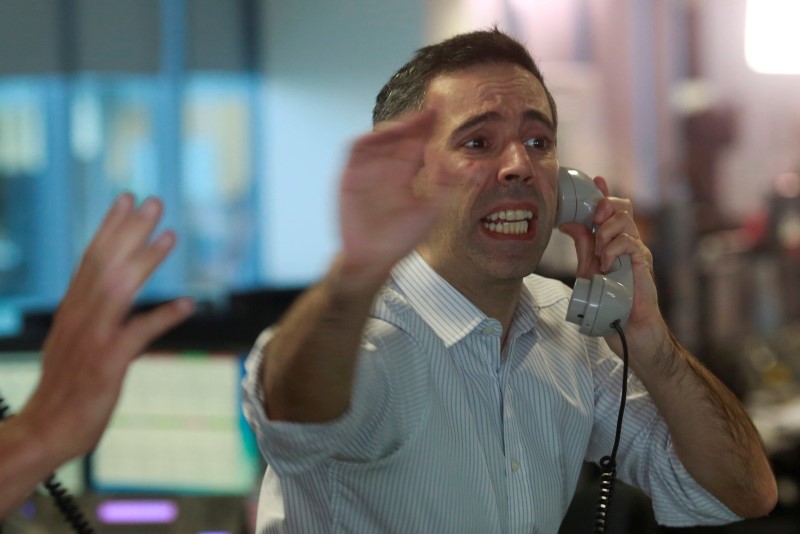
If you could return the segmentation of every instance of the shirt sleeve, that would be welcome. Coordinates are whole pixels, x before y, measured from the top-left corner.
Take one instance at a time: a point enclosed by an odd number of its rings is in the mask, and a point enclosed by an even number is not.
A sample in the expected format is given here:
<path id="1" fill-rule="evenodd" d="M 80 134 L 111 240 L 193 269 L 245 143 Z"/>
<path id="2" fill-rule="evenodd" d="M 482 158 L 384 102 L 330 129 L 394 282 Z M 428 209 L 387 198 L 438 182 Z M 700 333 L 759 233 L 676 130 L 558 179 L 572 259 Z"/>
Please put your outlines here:
<path id="1" fill-rule="evenodd" d="M 363 342 L 357 362 L 354 384 L 349 408 L 342 416 L 330 422 L 315 424 L 269 420 L 266 413 L 261 375 L 264 348 L 275 334 L 276 326 L 261 333 L 245 362 L 246 373 L 243 382 L 243 407 L 244 415 L 254 432 L 264 459 L 280 475 L 295 475 L 312 469 L 343 451 L 365 428 L 369 428 L 384 402 L 383 374 L 377 359 L 369 357 L 375 346 Z"/>
<path id="2" fill-rule="evenodd" d="M 641 381 L 631 373 L 629 377 L 621 438 L 617 456 L 617 472 L 620 479 L 641 489 L 651 498 L 656 519 L 659 524 L 675 527 L 698 525 L 716 525 L 742 520 L 695 481 L 682 464 L 675 451 L 667 426 Z M 590 338 L 587 342 L 592 360 L 595 392 L 595 418 L 586 459 L 597 463 L 603 456 L 610 455 L 614 441 L 620 400 L 623 363 L 600 338 Z"/>

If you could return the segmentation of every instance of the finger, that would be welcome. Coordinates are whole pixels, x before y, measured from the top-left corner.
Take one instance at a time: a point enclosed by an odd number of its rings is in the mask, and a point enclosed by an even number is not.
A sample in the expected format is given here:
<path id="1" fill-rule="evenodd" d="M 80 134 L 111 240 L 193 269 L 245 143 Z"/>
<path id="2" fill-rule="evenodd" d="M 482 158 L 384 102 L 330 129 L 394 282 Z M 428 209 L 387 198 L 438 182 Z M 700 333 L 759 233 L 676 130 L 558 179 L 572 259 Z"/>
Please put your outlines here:
<path id="1" fill-rule="evenodd" d="M 155 271 L 167 257 L 174 247 L 176 243 L 176 237 L 173 231 L 166 231 L 160 235 L 151 243 L 142 250 L 137 252 L 129 261 L 125 268 L 130 272 L 130 277 L 127 282 L 130 285 L 125 289 L 128 294 L 128 297 L 132 300 Z"/>
<path id="2" fill-rule="evenodd" d="M 599 270 L 599 261 L 595 254 L 595 242 L 594 237 L 589 229 L 583 225 L 578 223 L 570 223 L 559 226 L 559 230 L 566 234 L 573 239 L 578 261 L 577 271 L 577 275 L 582 278 L 589 278 Z"/>
<path id="3" fill-rule="evenodd" d="M 69 354 L 71 349 L 74 353 L 78 345 L 84 348 L 77 348 L 77 355 L 100 351 L 112 350 L 116 351 L 120 343 L 132 341 L 116 341 L 115 338 L 123 338 L 128 330 L 133 330 L 133 336 L 141 335 L 140 348 L 191 314 L 194 305 L 191 299 L 180 299 L 142 315 L 146 319 L 144 327 L 137 327 L 139 321 L 135 318 L 121 329 L 123 319 L 130 309 L 133 291 L 121 289 L 117 281 L 134 272 L 134 276 L 138 275 L 138 282 L 133 282 L 138 288 L 168 252 L 175 240 L 173 234 L 167 233 L 154 242 L 148 250 L 142 253 L 141 264 L 137 268 L 117 273 L 118 278 L 110 280 L 110 286 L 106 285 L 109 280 L 96 280 L 94 286 L 111 288 L 109 290 L 96 292 L 93 302 L 85 298 L 76 301 L 76 305 L 70 308 L 62 305 L 56 314 L 53 325 L 45 343 L 45 353 L 49 347 L 57 347 L 58 354 Z M 123 291 L 129 294 L 123 296 Z"/>
<path id="4" fill-rule="evenodd" d="M 111 305 L 117 308 L 131 305 L 127 291 L 131 284 L 129 276 L 125 272 L 124 262 L 133 250 L 145 243 L 160 218 L 162 207 L 160 202 L 153 198 L 147 199 L 138 210 L 133 210 L 127 206 L 132 197 L 123 196 L 119 209 L 112 208 L 108 225 L 103 224 L 102 239 L 95 239 L 92 244 L 85 252 L 61 306 L 67 313 L 92 316 L 102 307 Z"/>
<path id="5" fill-rule="evenodd" d="M 83 254 L 76 270 L 73 274 L 71 283 L 66 294 L 62 300 L 62 307 L 71 307 L 70 303 L 75 294 L 83 294 L 87 284 L 97 276 L 97 263 L 86 259 L 94 256 L 97 250 L 103 248 L 103 243 L 113 239 L 114 234 L 134 210 L 135 198 L 129 193 L 124 193 L 118 197 L 109 209 L 95 234 Z"/>
<path id="6" fill-rule="evenodd" d="M 120 220 L 115 220 L 115 225 L 104 230 L 102 239 L 94 240 L 92 244 L 84 253 L 73 281 L 74 292 L 83 294 L 89 291 L 97 279 L 102 277 L 105 270 L 117 268 L 118 264 L 124 261 L 136 248 L 144 245 L 160 219 L 163 207 L 160 201 L 152 197 L 145 200 L 138 209 L 128 210 Z"/>
<path id="7" fill-rule="evenodd" d="M 169 231 L 162 234 L 145 248 L 126 260 L 126 262 L 112 271 L 108 271 L 100 282 L 93 286 L 90 305 L 96 318 L 96 328 L 101 332 L 110 332 L 119 327 L 130 310 L 136 296 L 142 287 L 155 270 L 164 260 L 175 245 L 176 239 L 173 232 Z"/>
<path id="8" fill-rule="evenodd" d="M 436 112 L 430 109 L 423 109 L 423 110 L 406 113 L 397 118 L 377 123 L 374 127 L 373 132 L 388 135 L 399 134 L 404 135 L 404 132 L 420 130 L 425 131 L 431 128 L 435 122 Z"/>
<path id="9" fill-rule="evenodd" d="M 120 349 L 129 361 L 138 356 L 150 343 L 188 318 L 194 312 L 195 304 L 191 298 L 185 297 L 161 305 L 152 310 L 135 316 L 128 322 L 119 341 Z"/>
<path id="10" fill-rule="evenodd" d="M 638 229 L 630 214 L 626 211 L 619 211 L 614 213 L 611 217 L 605 220 L 597 229 L 595 235 L 596 246 L 598 250 L 602 250 L 609 243 L 618 235 L 625 233 L 638 238 L 639 234 Z"/>
<path id="11" fill-rule="evenodd" d="M 600 226 L 617 213 L 622 212 L 629 214 L 632 220 L 633 209 L 630 200 L 616 197 L 604 197 L 598 201 L 592 221 L 596 226 Z"/>
<path id="12" fill-rule="evenodd" d="M 87 247 L 88 250 L 93 246 L 106 240 L 110 237 L 133 210 L 135 205 L 135 199 L 131 193 L 124 193 L 117 197 L 117 198 L 109 209 L 90 243 Z"/>
<path id="13" fill-rule="evenodd" d="M 401 155 L 407 150 L 421 143 L 425 143 L 432 133 L 435 115 L 434 111 L 427 110 L 415 113 L 403 119 L 388 122 L 376 127 L 376 129 L 358 138 L 352 145 L 351 155 L 358 155 L 364 152 L 371 154 Z"/>
<path id="14" fill-rule="evenodd" d="M 156 338 L 186 319 L 193 313 L 195 306 L 193 300 L 189 298 L 181 298 L 161 305 L 151 310 L 132 317 L 125 326 L 115 337 L 107 342 L 105 347 L 98 347 L 104 352 L 102 360 L 95 358 L 95 362 L 98 366 L 98 374 L 102 373 L 106 384 L 120 383 L 129 364 L 143 352 Z"/>
<path id="15" fill-rule="evenodd" d="M 136 250 L 146 245 L 152 233 L 160 220 L 163 210 L 163 204 L 156 197 L 148 197 L 136 211 L 125 219 L 114 234 L 113 239 L 103 244 L 103 248 L 98 249 L 98 256 L 104 261 L 108 263 L 123 261 Z"/>
<path id="16" fill-rule="evenodd" d="M 608 185 L 605 179 L 600 176 L 594 178 L 595 185 L 600 189 L 604 196 L 609 197 L 609 190 Z"/>
<path id="17" fill-rule="evenodd" d="M 652 254 L 641 240 L 629 234 L 623 233 L 616 236 L 615 239 L 602 249 L 600 256 L 600 268 L 603 273 L 608 272 L 614 265 L 617 258 L 623 255 L 630 255 L 633 263 L 640 263 L 645 262 L 652 266 Z"/>
<path id="18" fill-rule="evenodd" d="M 414 144 L 426 141 L 431 135 L 435 121 L 436 113 L 431 110 L 424 110 L 406 115 L 400 119 L 384 122 L 377 125 L 373 131 L 359 137 L 353 144 L 353 153 L 364 151 L 372 152 L 378 149 L 392 149 L 398 146 L 402 147 L 404 142 L 410 141 Z"/>
<path id="19" fill-rule="evenodd" d="M 613 197 L 607 197 L 600 202 L 606 202 L 610 204 L 613 208 L 615 212 L 623 211 L 628 213 L 633 214 L 633 205 L 630 199 L 625 198 Z"/>
<path id="20" fill-rule="evenodd" d="M 379 144 L 373 139 L 361 139 L 352 147 L 340 186 L 340 194 L 359 194 L 364 193 L 383 196 L 390 195 L 395 189 L 398 194 L 405 192 L 410 193 L 410 185 L 419 172 L 423 165 L 424 152 L 427 141 L 422 137 L 392 137 L 382 137 Z"/>

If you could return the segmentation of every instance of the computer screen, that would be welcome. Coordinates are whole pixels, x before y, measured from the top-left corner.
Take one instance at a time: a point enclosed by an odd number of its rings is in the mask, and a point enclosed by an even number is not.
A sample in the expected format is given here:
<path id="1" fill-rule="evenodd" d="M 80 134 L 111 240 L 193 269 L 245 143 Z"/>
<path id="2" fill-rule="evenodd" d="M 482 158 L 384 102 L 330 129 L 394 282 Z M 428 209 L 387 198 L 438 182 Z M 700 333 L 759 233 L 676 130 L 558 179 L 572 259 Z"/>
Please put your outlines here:
<path id="1" fill-rule="evenodd" d="M 39 352 L 1 352 L 0 357 L 0 394 L 13 413 L 19 411 L 33 392 L 38 383 L 41 370 L 40 360 L 41 356 Z M 56 471 L 56 479 L 73 494 L 80 494 L 85 490 L 84 459 L 80 458 L 65 464 Z"/>
<path id="2" fill-rule="evenodd" d="M 240 383 L 243 372 L 243 357 L 232 354 L 186 354 L 165 353 L 144 355 L 132 363 L 118 405 L 101 440 L 90 458 L 90 479 L 93 489 L 100 491 L 171 492 L 198 494 L 250 494 L 261 475 L 260 457 L 252 435 L 243 417 L 241 407 Z"/>

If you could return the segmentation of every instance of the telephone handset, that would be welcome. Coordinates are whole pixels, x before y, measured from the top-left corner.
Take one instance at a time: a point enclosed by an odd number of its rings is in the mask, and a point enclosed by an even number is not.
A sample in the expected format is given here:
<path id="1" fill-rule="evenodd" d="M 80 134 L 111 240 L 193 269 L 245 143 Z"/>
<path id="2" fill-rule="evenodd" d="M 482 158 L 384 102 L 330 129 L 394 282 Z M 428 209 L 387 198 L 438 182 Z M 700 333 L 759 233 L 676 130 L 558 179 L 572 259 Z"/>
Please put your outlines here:
<path id="1" fill-rule="evenodd" d="M 576 278 L 567 313 L 567 320 L 580 326 L 580 332 L 590 336 L 605 336 L 615 332 L 619 334 L 623 351 L 623 366 L 621 396 L 613 447 L 610 455 L 601 458 L 601 489 L 596 512 L 593 533 L 606 534 L 616 475 L 616 457 L 620 441 L 627 389 L 628 367 L 628 347 L 622 327 L 627 321 L 632 307 L 633 281 L 630 255 L 623 255 L 616 259 L 610 271 L 604 275 L 596 274 L 590 279 Z M 594 230 L 593 218 L 597 204 L 604 196 L 588 175 L 576 169 L 561 167 L 559 171 L 559 190 L 556 226 L 576 222 Z"/>
<path id="2" fill-rule="evenodd" d="M 616 259 L 611 270 L 604 275 L 596 274 L 590 279 L 576 278 L 566 318 L 570 322 L 580 325 L 580 333 L 591 336 L 606 336 L 616 332 L 612 324 L 618 320 L 621 325 L 625 324 L 631 311 L 633 294 L 633 282 L 630 255 L 623 255 Z M 575 221 L 593 229 L 593 217 L 597 203 L 604 196 L 587 174 L 573 168 L 561 167 L 559 171 L 559 193 L 556 226 Z"/>

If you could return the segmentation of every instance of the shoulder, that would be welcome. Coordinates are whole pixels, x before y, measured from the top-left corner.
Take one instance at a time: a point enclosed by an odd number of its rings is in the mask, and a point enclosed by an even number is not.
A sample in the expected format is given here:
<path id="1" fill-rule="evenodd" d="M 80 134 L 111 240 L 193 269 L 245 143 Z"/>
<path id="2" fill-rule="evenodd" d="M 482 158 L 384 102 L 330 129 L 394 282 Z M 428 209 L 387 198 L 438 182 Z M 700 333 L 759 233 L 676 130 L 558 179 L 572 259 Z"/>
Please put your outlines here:
<path id="1" fill-rule="evenodd" d="M 381 288 L 374 301 L 367 324 L 364 330 L 364 335 L 369 338 L 392 337 L 405 333 L 416 333 L 422 326 L 423 322 L 409 301 L 408 297 L 394 284 L 389 283 Z"/>

